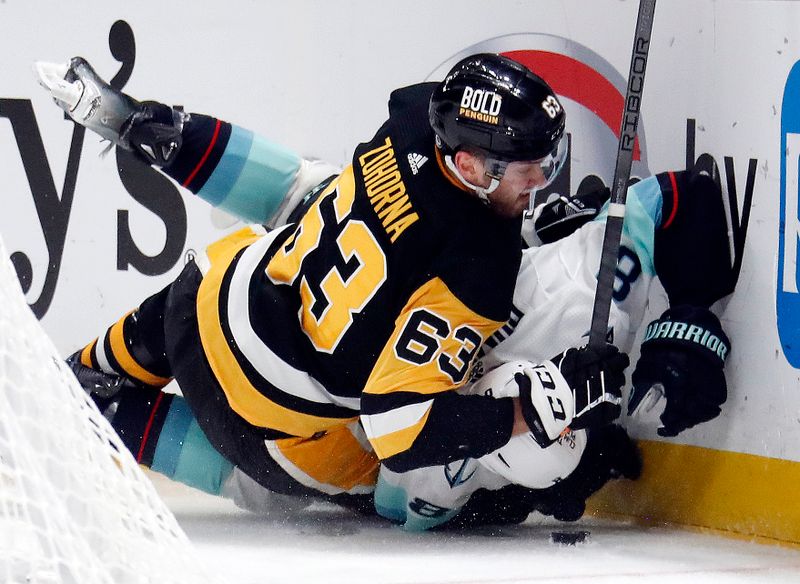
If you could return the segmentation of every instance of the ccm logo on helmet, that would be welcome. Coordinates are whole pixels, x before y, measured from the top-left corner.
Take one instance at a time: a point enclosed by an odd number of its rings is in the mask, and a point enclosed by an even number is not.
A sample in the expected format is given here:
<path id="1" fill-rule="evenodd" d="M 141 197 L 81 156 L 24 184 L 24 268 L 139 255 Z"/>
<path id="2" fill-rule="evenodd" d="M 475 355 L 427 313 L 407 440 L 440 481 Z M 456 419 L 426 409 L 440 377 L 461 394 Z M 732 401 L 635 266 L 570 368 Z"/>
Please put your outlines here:
<path id="1" fill-rule="evenodd" d="M 502 97 L 495 92 L 478 89 L 466 86 L 461 100 L 459 114 L 467 118 L 496 125 L 500 122 L 498 115 L 502 105 Z"/>

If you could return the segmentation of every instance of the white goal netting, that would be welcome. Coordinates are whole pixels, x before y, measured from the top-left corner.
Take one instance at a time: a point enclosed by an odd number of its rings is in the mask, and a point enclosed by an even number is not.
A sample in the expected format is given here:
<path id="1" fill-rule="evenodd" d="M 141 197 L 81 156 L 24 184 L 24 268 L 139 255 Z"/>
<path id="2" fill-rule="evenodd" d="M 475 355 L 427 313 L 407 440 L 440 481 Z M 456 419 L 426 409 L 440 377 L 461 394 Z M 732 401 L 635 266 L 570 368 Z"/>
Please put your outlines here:
<path id="1" fill-rule="evenodd" d="M 175 519 L 110 426 L 78 384 L 27 305 L 14 270 L 0 238 L 0 581 L 4 584 L 116 584 L 173 583 L 200 584 L 214 582 Z"/>

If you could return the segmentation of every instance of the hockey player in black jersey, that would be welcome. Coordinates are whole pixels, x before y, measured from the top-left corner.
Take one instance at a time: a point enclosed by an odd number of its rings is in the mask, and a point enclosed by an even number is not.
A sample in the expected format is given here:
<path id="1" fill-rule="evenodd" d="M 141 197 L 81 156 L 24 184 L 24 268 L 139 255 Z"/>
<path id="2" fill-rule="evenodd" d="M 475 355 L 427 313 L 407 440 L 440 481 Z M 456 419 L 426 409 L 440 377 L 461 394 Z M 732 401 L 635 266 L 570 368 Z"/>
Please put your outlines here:
<path id="1" fill-rule="evenodd" d="M 95 387 L 96 401 L 114 415 L 114 424 L 140 461 L 169 476 L 214 493 L 225 492 L 247 507 L 263 509 L 266 491 L 250 479 L 249 475 L 272 490 L 284 493 L 331 496 L 340 502 L 371 507 L 371 498 L 361 499 L 358 495 L 372 492 L 377 470 L 377 460 L 353 419 L 345 419 L 346 428 L 331 426 L 309 436 L 287 436 L 264 430 L 251 440 L 245 431 L 233 450 L 224 443 L 225 435 L 242 429 L 237 414 L 229 412 L 227 406 L 248 408 L 235 398 L 259 397 L 244 394 L 201 396 L 207 408 L 198 422 L 197 406 L 190 394 L 188 403 L 195 409 L 194 414 L 183 399 L 162 393 L 156 389 L 170 378 L 169 371 L 149 377 L 141 362 L 149 363 L 147 354 L 137 353 L 153 341 L 138 335 L 163 336 L 160 315 L 173 311 L 169 297 L 179 287 L 177 283 L 142 304 L 140 308 L 112 327 L 99 344 L 92 344 L 72 358 L 75 369 L 85 386 Z M 479 450 L 464 454 L 448 454 L 437 436 L 436 427 L 424 414 L 422 429 L 413 439 L 413 456 L 403 453 L 387 456 L 376 496 L 379 512 L 385 516 L 403 522 L 411 529 L 426 528 L 452 520 L 450 524 L 471 525 L 484 523 L 520 521 L 534 508 L 568 520 L 581 516 L 584 499 L 610 478 L 618 476 L 635 476 L 638 472 L 635 449 L 622 429 L 603 427 L 619 413 L 620 372 L 624 362 L 611 351 L 603 358 L 594 357 L 567 375 L 573 384 L 583 376 L 590 390 L 595 391 L 595 407 L 584 410 L 584 422 L 555 420 L 552 411 L 534 397 L 528 404 L 529 424 L 523 424 L 520 415 L 516 418 L 517 438 L 506 441 L 481 457 Z M 330 167 L 303 160 L 238 128 L 213 119 L 194 115 L 190 118 L 159 104 L 140 104 L 131 100 L 121 107 L 137 111 L 132 118 L 117 121 L 120 127 L 112 132 L 103 127 L 93 129 L 124 146 L 135 148 L 153 164 L 167 165 L 167 172 L 215 204 L 246 218 L 274 227 L 283 225 L 293 208 L 310 187 L 334 172 Z M 474 190 L 477 195 L 489 201 L 495 215 L 514 217 L 526 206 L 530 192 L 555 174 L 564 155 L 562 139 L 550 141 L 556 145 L 544 162 L 545 180 L 530 178 L 524 181 L 525 165 L 486 156 L 485 149 L 447 145 L 447 140 L 478 141 L 501 149 L 503 138 L 492 139 L 491 132 L 460 127 L 456 117 L 463 114 L 465 120 L 490 121 L 498 99 L 486 90 L 479 92 L 474 79 L 471 85 L 451 82 L 450 89 L 457 97 L 447 96 L 443 90 L 429 114 L 441 145 L 435 151 L 417 148 L 401 157 L 395 152 L 397 140 L 390 146 L 376 138 L 371 149 L 362 145 L 356 166 L 363 171 L 356 177 L 363 181 L 371 206 L 382 221 L 383 230 L 392 242 L 421 220 L 404 180 L 421 173 L 434 160 L 445 178 L 450 177 L 466 187 L 474 180 L 484 186 Z M 568 348 L 579 343 L 584 321 L 576 317 L 574 307 L 591 306 L 584 298 L 586 291 L 593 292 L 590 273 L 585 288 L 569 280 L 579 266 L 592 264 L 591 249 L 598 225 L 583 228 L 583 239 L 573 237 L 556 252 L 527 250 L 523 258 L 523 267 L 518 276 L 514 304 L 514 318 L 503 330 L 516 327 L 518 332 L 510 337 L 498 330 L 489 340 L 488 351 L 481 359 L 481 369 L 493 369 L 505 361 L 523 358 L 541 363 L 549 361 L 547 356 L 565 349 L 565 355 L 554 360 L 566 373 L 571 363 L 580 362 L 586 355 Z M 718 237 L 698 238 L 690 223 L 698 217 L 707 218 L 704 207 L 692 202 L 692 194 L 687 198 L 684 191 L 703 190 L 695 185 L 690 187 L 681 173 L 682 213 L 677 213 L 677 190 L 674 173 L 659 175 L 665 198 L 658 192 L 646 192 L 633 200 L 649 206 L 648 212 L 636 214 L 627 229 L 638 230 L 631 239 L 644 244 L 633 251 L 645 269 L 644 273 L 629 274 L 628 284 L 633 291 L 628 300 L 615 297 L 617 312 L 612 311 L 612 322 L 621 339 L 640 321 L 649 283 L 656 270 L 652 265 L 653 254 L 660 265 L 659 275 L 671 282 L 669 289 L 675 291 L 675 304 L 695 300 L 706 307 L 724 292 L 706 289 L 698 300 L 697 289 L 702 289 L 708 278 L 700 278 L 700 284 L 690 284 L 696 272 L 710 276 L 708 264 L 684 273 L 683 266 L 670 265 L 670 257 L 683 257 L 674 242 L 683 240 L 688 248 L 718 241 Z M 720 386 L 721 367 L 707 360 L 702 349 L 695 351 L 691 374 L 686 372 L 686 353 L 692 353 L 693 345 L 681 347 L 654 337 L 651 356 L 634 374 L 634 382 L 638 382 L 631 408 L 637 406 L 650 388 L 662 386 L 664 377 L 674 380 L 667 392 L 668 409 L 665 413 L 665 432 L 676 433 L 684 428 L 714 416 L 724 398 L 724 376 Z M 304 243 L 302 226 L 321 233 L 342 218 L 342 179 L 346 188 L 351 179 L 347 170 L 332 183 L 324 181 L 309 199 L 312 215 L 306 213 L 297 234 L 291 234 L 285 247 L 300 245 L 303 252 L 301 263 L 313 253 L 305 249 L 309 236 Z M 69 65 L 58 68 L 41 66 L 40 75 L 63 107 L 77 96 L 76 81 L 91 95 L 93 86 L 104 88 L 82 61 L 74 61 Z M 441 321 L 416 307 L 416 328 L 405 327 L 393 346 L 409 349 L 399 357 L 409 362 L 422 361 L 433 345 L 446 340 L 439 337 Z M 559 213 L 559 206 L 577 204 L 567 199 L 545 207 L 537 222 L 537 230 L 543 241 L 551 241 L 567 234 L 596 213 Z M 456 359 L 451 358 L 438 347 L 433 353 L 439 373 L 447 373 L 452 384 L 474 355 L 468 327 L 464 327 L 456 341 Z M 444 476 L 474 477 L 471 482 L 465 480 L 455 502 L 442 499 L 438 514 L 429 513 L 438 507 L 429 501 L 430 508 L 421 507 L 419 494 L 433 492 L 440 473 Z M 407 394 L 401 383 L 409 383 L 406 370 L 389 368 L 389 380 L 399 373 L 401 380 L 380 402 L 390 404 L 384 412 L 381 405 L 361 419 L 369 422 L 370 418 L 388 418 L 392 408 L 391 398 L 402 398 L 396 407 L 407 412 L 420 402 Z M 559 267 L 547 257 L 565 252 L 572 255 L 572 274 L 566 280 L 555 268 L 548 279 L 538 283 L 530 278 L 532 265 Z M 212 265 L 227 245 L 243 250 L 256 244 L 262 238 L 250 228 L 210 247 L 208 255 Z M 490 459 L 498 454 L 510 460 L 515 456 L 537 467 L 531 479 L 529 468 L 509 468 L 498 474 Z M 194 159 L 217 165 L 209 171 L 199 164 L 181 172 L 171 166 L 181 161 L 177 153 L 195 148 Z M 206 345 L 191 357 L 199 364 L 217 358 L 223 344 Z M 300 282 L 300 295 L 309 294 L 313 301 L 321 289 L 323 296 L 336 288 L 320 286 L 296 277 Z M 547 97 L 542 103 L 550 124 L 561 116 L 560 105 Z M 254 192 L 243 190 L 237 179 L 245 170 L 263 178 L 259 184 L 246 183 L 249 189 L 260 188 Z M 694 312 L 673 315 L 672 320 L 694 318 L 688 327 L 708 318 L 702 306 Z M 236 364 L 245 358 L 243 369 L 248 382 L 253 368 L 248 366 L 247 341 L 254 338 L 243 334 L 245 350 L 234 356 Z M 180 454 L 204 452 L 202 469 L 190 467 Z M 477 435 L 488 431 L 487 440 L 497 435 L 498 429 L 488 424 L 471 428 L 473 441 L 477 441 Z M 463 162 L 477 160 L 490 170 L 483 181 Z M 725 257 L 717 245 L 701 256 L 721 265 L 725 264 Z M 571 405 L 571 415 L 577 412 L 573 391 L 564 383 L 560 396 Z M 212 451 L 202 431 L 210 435 L 222 431 L 222 440 L 210 442 L 227 456 L 222 458 Z M 696 392 L 698 376 L 709 375 L 709 392 Z M 390 103 L 390 112 L 408 106 L 395 92 Z M 495 286 L 499 271 L 486 271 L 480 281 Z M 77 105 L 64 107 L 80 122 L 83 117 L 79 97 Z M 265 391 L 263 384 L 258 391 L 279 406 L 280 393 Z M 462 399 L 446 389 L 435 393 L 439 404 L 445 404 L 443 397 Z M 475 473 L 469 465 L 479 458 L 484 459 L 483 468 L 490 472 Z M 228 319 L 229 328 L 241 331 L 241 326 L 220 310 L 218 320 Z M 415 466 L 414 460 L 423 460 L 422 467 L 445 469 L 437 475 Z M 205 147 L 191 146 L 199 134 L 208 139 Z M 583 427 L 596 426 L 587 445 Z M 599 392 L 600 375 L 606 378 L 608 392 Z M 409 389 L 429 398 L 430 394 L 411 383 Z M 324 342 L 325 325 L 317 327 L 318 341 Z M 520 386 L 535 397 L 542 387 L 530 387 Z M 269 401 L 249 404 L 254 414 Z M 456 413 L 460 422 L 471 423 L 480 416 L 468 418 Z M 355 366 L 361 354 L 354 350 L 349 366 Z M 332 199 L 332 209 L 318 203 L 327 196 Z M 556 488 L 544 488 L 548 480 L 561 482 Z M 187 373 L 178 377 L 183 386 L 192 377 Z M 303 398 L 314 394 L 301 388 L 297 397 Z M 333 401 L 340 406 L 347 395 L 337 395 Z M 529 448 L 531 443 L 544 454 L 545 460 Z M 534 368 L 521 369 L 535 381 Z M 345 259 L 345 249 L 339 246 L 335 254 Z M 342 274 L 341 264 L 326 274 Z M 276 415 L 274 404 L 262 415 Z M 443 489 L 453 499 L 453 484 Z M 663 244 L 652 246 L 653 233 Z M 440 428 L 456 429 L 437 419 Z M 561 296 L 562 303 L 554 306 L 553 297 Z M 552 297 L 542 296 L 540 290 L 550 290 Z M 131 99 L 119 94 L 113 99 L 123 101 Z M 183 449 L 169 448 L 174 443 L 182 443 Z M 474 306 L 479 301 L 474 294 L 470 299 Z M 209 424 L 223 426 L 223 430 L 210 428 Z M 538 442 L 521 440 L 530 435 Z M 204 180 L 191 187 L 199 175 Z M 165 348 L 157 347 L 155 352 L 167 353 Z M 193 394 L 195 390 L 190 385 L 185 393 Z M 426 291 L 435 302 L 439 297 Z M 557 460 L 553 468 L 546 460 Z M 450 225 L 445 216 L 440 224 Z M 401 434 L 409 434 L 408 430 L 400 427 Z M 696 365 L 710 362 L 705 369 Z M 207 378 L 199 378 L 200 384 L 207 383 Z M 242 349 L 233 342 L 233 351 Z M 453 257 L 464 258 L 455 250 Z M 476 236 L 482 227 L 476 223 Z M 495 421 L 502 426 L 503 422 L 499 416 Z M 108 376 L 112 371 L 123 376 Z M 284 499 L 279 505 L 290 506 Z M 423 514 L 416 517 L 415 508 Z M 232 264 L 240 260 L 224 260 Z M 439 417 L 442 410 L 433 410 Z M 554 281 L 561 288 L 553 288 Z M 206 265 L 205 280 L 209 273 Z"/>
<path id="2" fill-rule="evenodd" d="M 545 82 L 519 64 L 495 54 L 470 56 L 456 65 L 443 82 L 415 85 L 391 93 L 388 119 L 371 140 L 356 147 L 350 166 L 321 185 L 318 195 L 296 224 L 277 226 L 296 202 L 329 171 L 241 128 L 211 117 L 179 112 L 157 102 L 139 102 L 108 87 L 80 57 L 64 65 L 37 64 L 40 81 L 75 121 L 133 152 L 209 202 L 256 223 L 209 246 L 170 286 L 149 298 L 70 359 L 82 380 L 91 386 L 138 460 L 168 474 L 192 473 L 180 465 L 170 445 L 201 433 L 223 456 L 219 476 L 230 463 L 263 486 L 279 493 L 353 498 L 373 492 L 379 463 L 398 472 L 486 455 L 507 443 L 512 435 L 531 433 L 542 445 L 552 442 L 566 429 L 606 424 L 618 416 L 627 357 L 610 345 L 603 350 L 567 349 L 548 364 L 552 379 L 569 408 L 565 418 L 553 424 L 548 406 L 531 395 L 542 389 L 536 378 L 530 391 L 502 399 L 458 393 L 482 344 L 508 320 L 520 258 L 520 220 L 532 192 L 547 185 L 557 174 L 566 155 L 563 107 Z M 178 381 L 186 402 L 160 391 L 173 378 Z"/>

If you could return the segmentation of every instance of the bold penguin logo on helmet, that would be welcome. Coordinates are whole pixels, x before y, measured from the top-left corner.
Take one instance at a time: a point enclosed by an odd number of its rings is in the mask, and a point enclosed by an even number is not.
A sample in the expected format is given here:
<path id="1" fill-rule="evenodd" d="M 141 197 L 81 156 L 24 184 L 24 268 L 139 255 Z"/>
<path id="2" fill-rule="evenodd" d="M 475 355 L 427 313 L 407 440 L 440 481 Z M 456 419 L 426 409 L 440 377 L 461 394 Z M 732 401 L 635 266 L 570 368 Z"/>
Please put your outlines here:
<path id="1" fill-rule="evenodd" d="M 437 142 L 443 149 L 452 152 L 465 148 L 478 148 L 497 159 L 506 161 L 537 160 L 552 154 L 556 151 L 564 134 L 565 114 L 553 91 L 542 79 L 520 64 L 500 55 L 487 53 L 470 56 L 455 65 L 433 93 L 429 110 L 430 122 L 437 136 Z"/>
<path id="2" fill-rule="evenodd" d="M 460 105 L 459 116 L 461 117 L 473 119 L 495 125 L 499 124 L 499 115 L 502 104 L 502 97 L 496 92 L 465 86 Z"/>

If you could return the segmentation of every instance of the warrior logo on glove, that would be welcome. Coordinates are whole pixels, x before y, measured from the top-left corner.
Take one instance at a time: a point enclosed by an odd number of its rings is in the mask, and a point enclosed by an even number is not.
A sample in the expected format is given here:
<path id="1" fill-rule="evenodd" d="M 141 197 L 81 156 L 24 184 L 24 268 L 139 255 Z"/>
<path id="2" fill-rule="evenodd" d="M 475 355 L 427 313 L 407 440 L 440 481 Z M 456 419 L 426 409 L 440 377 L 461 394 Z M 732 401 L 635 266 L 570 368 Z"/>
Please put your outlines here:
<path id="1" fill-rule="evenodd" d="M 632 377 L 633 386 L 628 405 L 628 415 L 635 415 L 646 409 L 648 403 L 652 403 L 654 393 L 662 392 L 666 400 L 666 407 L 660 417 L 662 425 L 657 431 L 660 436 L 673 436 L 700 423 L 715 418 L 721 411 L 720 407 L 727 399 L 727 388 L 723 369 L 725 360 L 730 350 L 730 342 L 717 317 L 706 308 L 683 305 L 668 309 L 659 319 L 649 324 L 641 350 L 641 356 Z"/>

